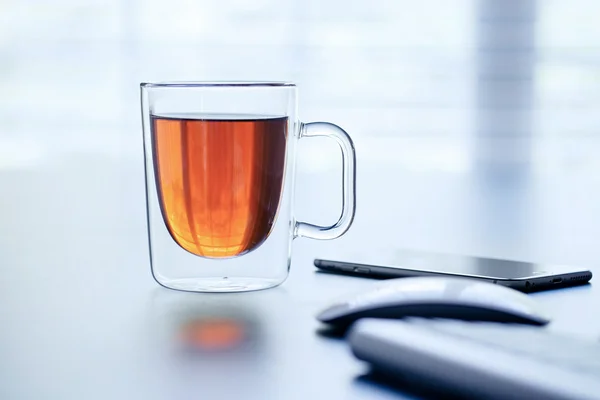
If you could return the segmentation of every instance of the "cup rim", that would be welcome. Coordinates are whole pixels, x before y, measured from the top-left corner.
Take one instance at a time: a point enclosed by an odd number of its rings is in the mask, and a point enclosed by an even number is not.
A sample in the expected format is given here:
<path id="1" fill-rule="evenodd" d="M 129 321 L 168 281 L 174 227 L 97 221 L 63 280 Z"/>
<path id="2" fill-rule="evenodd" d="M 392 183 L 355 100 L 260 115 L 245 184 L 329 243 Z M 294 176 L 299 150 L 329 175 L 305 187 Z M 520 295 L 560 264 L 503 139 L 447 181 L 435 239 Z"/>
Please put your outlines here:
<path id="1" fill-rule="evenodd" d="M 144 82 L 140 83 L 140 87 L 145 88 L 188 88 L 211 87 L 254 87 L 252 88 L 261 87 L 293 87 L 297 86 L 293 82 L 279 81 L 165 81 L 161 82 Z"/>

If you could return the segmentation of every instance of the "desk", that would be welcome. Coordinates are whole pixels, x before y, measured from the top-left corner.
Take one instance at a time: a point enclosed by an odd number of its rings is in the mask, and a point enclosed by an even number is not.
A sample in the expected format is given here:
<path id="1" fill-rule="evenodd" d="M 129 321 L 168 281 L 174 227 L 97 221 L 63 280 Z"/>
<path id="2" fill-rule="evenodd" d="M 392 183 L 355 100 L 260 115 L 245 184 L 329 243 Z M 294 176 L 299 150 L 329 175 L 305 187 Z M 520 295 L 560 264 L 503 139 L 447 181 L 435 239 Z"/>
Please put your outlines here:
<path id="1" fill-rule="evenodd" d="M 391 166 L 359 164 L 358 212 L 354 228 L 337 242 L 318 242 L 302 239 L 295 242 L 291 277 L 280 287 L 266 291 L 238 294 L 199 294 L 175 292 L 159 287 L 151 278 L 148 262 L 144 209 L 143 172 L 140 157 L 113 157 L 92 152 L 42 160 L 37 165 L 0 172 L 3 196 L 0 200 L 0 320 L 0 398 L 5 399 L 192 399 L 244 398 L 249 399 L 404 399 L 402 393 L 360 378 L 366 367 L 351 356 L 345 342 L 316 335 L 319 325 L 313 316 L 336 296 L 370 287 L 372 280 L 315 273 L 312 263 L 314 256 L 332 252 L 342 254 L 358 247 L 402 245 L 415 248 L 592 265 L 597 276 L 598 247 L 598 201 L 576 196 L 585 187 L 573 180 L 555 182 L 518 177 L 481 179 L 468 176 L 390 169 L 385 177 L 380 173 Z M 182 350 L 175 338 L 178 316 L 198 312 L 245 316 L 253 323 L 254 345 L 244 351 L 209 355 Z M 600 337 L 600 321 L 597 317 L 600 294 L 596 284 L 533 295 L 556 317 L 550 328 L 590 338 Z M 298 183 L 299 213 L 318 223 L 334 219 L 338 197 L 328 189 L 339 178 L 333 170 L 299 174 Z M 553 209 L 577 199 L 576 207 L 561 209 L 572 214 L 553 215 Z M 570 190 L 553 190 L 548 182 Z M 558 196 L 544 196 L 549 190 Z M 379 172 L 379 180 L 369 179 Z"/>

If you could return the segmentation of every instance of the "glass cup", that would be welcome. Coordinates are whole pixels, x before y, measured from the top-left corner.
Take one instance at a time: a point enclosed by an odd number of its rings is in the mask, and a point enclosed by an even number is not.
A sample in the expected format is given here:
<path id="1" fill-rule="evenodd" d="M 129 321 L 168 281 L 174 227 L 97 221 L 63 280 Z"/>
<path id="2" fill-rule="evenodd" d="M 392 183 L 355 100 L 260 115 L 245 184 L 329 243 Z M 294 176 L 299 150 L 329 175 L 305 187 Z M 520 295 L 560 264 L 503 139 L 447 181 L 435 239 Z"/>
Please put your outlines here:
<path id="1" fill-rule="evenodd" d="M 205 292 L 231 292 L 263 289 L 279 285 L 287 278 L 291 259 L 291 245 L 294 238 L 333 239 L 342 236 L 351 226 L 355 212 L 355 152 L 351 138 L 338 126 L 325 122 L 301 123 L 297 117 L 297 87 L 291 83 L 267 82 L 174 82 L 170 83 L 141 83 L 141 96 L 145 162 L 147 211 L 151 267 L 153 276 L 160 285 L 177 290 Z M 302 137 L 329 136 L 339 144 L 343 157 L 343 199 L 341 216 L 333 226 L 319 226 L 294 220 L 293 211 L 294 173 L 296 157 L 296 143 Z"/>

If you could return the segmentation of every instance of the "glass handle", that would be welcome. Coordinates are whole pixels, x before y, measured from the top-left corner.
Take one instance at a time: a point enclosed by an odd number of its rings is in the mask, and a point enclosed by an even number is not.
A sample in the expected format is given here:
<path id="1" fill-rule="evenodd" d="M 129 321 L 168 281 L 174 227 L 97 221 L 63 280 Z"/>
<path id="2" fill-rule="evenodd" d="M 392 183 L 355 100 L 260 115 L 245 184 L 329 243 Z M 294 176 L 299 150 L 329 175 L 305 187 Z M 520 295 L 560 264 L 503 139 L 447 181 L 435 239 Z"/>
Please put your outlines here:
<path id="1" fill-rule="evenodd" d="M 323 136 L 334 139 L 338 144 L 342 152 L 342 189 L 343 193 L 342 202 L 342 210 L 340 218 L 334 225 L 328 226 L 320 226 L 298 221 L 295 224 L 294 233 L 294 237 L 304 237 L 324 240 L 337 238 L 343 235 L 350 227 L 353 221 L 355 214 L 356 192 L 355 188 L 356 176 L 356 159 L 354 145 L 349 135 L 342 129 L 336 125 L 330 123 L 320 122 L 306 123 L 301 126 L 299 138 Z"/>

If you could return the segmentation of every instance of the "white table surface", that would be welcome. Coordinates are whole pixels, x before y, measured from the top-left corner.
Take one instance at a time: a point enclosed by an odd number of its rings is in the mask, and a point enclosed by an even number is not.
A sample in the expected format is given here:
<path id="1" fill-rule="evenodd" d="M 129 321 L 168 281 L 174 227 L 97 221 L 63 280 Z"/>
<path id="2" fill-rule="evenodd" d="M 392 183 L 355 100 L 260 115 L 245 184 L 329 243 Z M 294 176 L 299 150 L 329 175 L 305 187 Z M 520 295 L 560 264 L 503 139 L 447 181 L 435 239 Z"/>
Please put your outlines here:
<path id="1" fill-rule="evenodd" d="M 311 398 L 356 399 L 388 399 L 404 397 L 401 392 L 359 378 L 367 369 L 351 356 L 345 342 L 316 335 L 319 325 L 313 316 L 337 296 L 372 286 L 372 280 L 316 273 L 311 262 L 316 255 L 341 255 L 357 248 L 389 249 L 395 246 L 585 265 L 598 272 L 598 207 L 592 197 L 580 198 L 577 193 L 585 188 L 575 180 L 547 181 L 516 175 L 500 179 L 494 174 L 475 179 L 471 175 L 410 171 L 381 162 L 359 162 L 357 222 L 347 235 L 337 241 L 317 242 L 304 239 L 296 240 L 290 278 L 279 288 L 245 294 L 197 294 L 172 291 L 158 286 L 151 278 L 147 250 L 142 163 L 140 157 L 114 157 L 92 152 L 41 161 L 33 167 L 3 170 L 0 174 L 3 195 L 0 201 L 0 321 L 0 399 L 212 398 L 301 399 Z M 254 333 L 252 346 L 225 354 L 210 355 L 184 350 L 175 335 L 183 316 L 210 314 L 249 318 Z M 596 340 L 600 333 L 600 291 L 593 285 L 533 294 L 554 316 L 553 329 Z M 325 223 L 337 216 L 336 168 L 316 170 L 300 172 L 297 183 L 298 214 L 306 219 Z M 579 201 L 571 208 L 563 208 L 564 204 Z"/>

